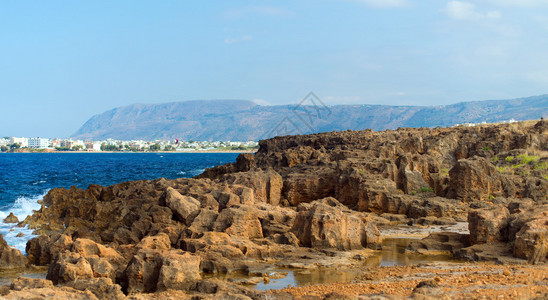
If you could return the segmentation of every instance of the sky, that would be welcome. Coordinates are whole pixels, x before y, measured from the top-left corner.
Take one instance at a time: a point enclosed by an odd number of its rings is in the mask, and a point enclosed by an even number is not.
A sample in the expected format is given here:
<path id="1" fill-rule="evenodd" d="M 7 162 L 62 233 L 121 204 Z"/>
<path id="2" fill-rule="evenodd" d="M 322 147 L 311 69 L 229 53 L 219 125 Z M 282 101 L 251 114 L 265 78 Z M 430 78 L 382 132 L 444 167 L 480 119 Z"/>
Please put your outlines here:
<path id="1" fill-rule="evenodd" d="M 138 103 L 158 103 L 202 99 L 247 99 L 263 105 L 296 104 L 311 91 L 327 104 L 445 105 L 465 101 L 518 98 L 548 93 L 548 0 L 485 0 L 469 1 L 419 0 L 199 1 L 164 0 L 160 1 L 122 0 L 112 1 L 0 0 L 0 136 L 52 137 L 69 137 L 92 116 L 113 108 Z"/>

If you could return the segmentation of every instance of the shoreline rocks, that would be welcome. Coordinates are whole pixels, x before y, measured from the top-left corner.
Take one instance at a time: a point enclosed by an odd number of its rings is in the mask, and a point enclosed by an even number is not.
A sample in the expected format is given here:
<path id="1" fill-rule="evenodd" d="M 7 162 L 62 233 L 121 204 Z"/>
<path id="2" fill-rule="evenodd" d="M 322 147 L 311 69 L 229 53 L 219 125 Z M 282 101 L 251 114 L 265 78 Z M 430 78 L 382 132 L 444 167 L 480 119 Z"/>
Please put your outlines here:
<path id="1" fill-rule="evenodd" d="M 145 180 L 122 183 L 107 187 L 91 185 L 85 190 L 75 188 L 51 190 L 44 198 L 41 209 L 21 222 L 41 235 L 27 242 L 28 263 L 35 265 L 49 265 L 48 277 L 56 288 L 60 286 L 76 295 L 88 286 L 93 296 L 100 298 L 112 292 L 116 299 L 134 295 L 176 293 L 183 295 L 240 295 L 243 300 L 261 293 L 234 284 L 207 279 L 205 275 L 239 272 L 261 278 L 270 266 L 310 268 L 356 264 L 357 251 L 373 251 L 381 247 L 381 237 L 377 225 L 390 226 L 404 222 L 410 226 L 449 225 L 468 220 L 470 234 L 436 233 L 411 245 L 408 250 L 425 254 L 439 251 L 470 260 L 496 260 L 505 257 L 513 261 L 541 264 L 548 259 L 548 167 L 548 137 L 545 126 L 524 125 L 520 123 L 456 128 L 417 129 L 405 128 L 394 131 L 347 131 L 272 138 L 261 142 L 256 154 L 241 154 L 234 163 L 209 169 L 195 178 Z M 4 246 L 4 251 L 14 257 L 19 257 Z"/>

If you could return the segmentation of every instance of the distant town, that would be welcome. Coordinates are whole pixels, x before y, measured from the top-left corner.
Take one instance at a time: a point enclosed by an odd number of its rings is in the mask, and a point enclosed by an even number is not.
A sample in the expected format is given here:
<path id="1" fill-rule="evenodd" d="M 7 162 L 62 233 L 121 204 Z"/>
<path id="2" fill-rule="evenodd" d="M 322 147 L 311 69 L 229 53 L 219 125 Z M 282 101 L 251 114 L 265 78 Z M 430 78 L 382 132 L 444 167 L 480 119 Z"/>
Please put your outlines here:
<path id="1" fill-rule="evenodd" d="M 254 141 L 241 142 L 229 141 L 198 141 L 190 140 L 186 141 L 178 140 L 159 140 L 153 141 L 133 140 L 129 141 L 110 139 L 99 141 L 88 141 L 69 139 L 54 139 L 35 137 L 4 137 L 0 139 L 0 152 L 74 152 L 76 151 L 83 152 L 174 152 L 233 151 L 255 151 L 258 147 L 258 143 Z"/>

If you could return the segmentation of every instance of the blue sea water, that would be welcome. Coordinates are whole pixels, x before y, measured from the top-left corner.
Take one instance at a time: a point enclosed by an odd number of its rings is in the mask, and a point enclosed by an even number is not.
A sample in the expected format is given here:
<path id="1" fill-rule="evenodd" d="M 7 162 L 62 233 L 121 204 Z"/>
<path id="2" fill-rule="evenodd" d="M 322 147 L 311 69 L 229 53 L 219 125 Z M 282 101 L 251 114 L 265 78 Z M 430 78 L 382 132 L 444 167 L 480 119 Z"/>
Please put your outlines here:
<path id="1" fill-rule="evenodd" d="M 41 206 L 37 203 L 50 189 L 58 187 L 69 188 L 73 186 L 85 189 L 91 184 L 96 184 L 107 186 L 127 181 L 146 179 L 150 180 L 163 177 L 170 179 L 195 176 L 201 173 L 207 168 L 235 161 L 238 153 L 0 153 L 0 232 L 8 243 L 25 253 L 26 242 L 33 237 L 32 230 L 17 227 L 13 224 L 3 223 L 3 219 L 12 211 L 21 221 Z M 24 237 L 15 237 L 20 233 L 24 233 Z"/>

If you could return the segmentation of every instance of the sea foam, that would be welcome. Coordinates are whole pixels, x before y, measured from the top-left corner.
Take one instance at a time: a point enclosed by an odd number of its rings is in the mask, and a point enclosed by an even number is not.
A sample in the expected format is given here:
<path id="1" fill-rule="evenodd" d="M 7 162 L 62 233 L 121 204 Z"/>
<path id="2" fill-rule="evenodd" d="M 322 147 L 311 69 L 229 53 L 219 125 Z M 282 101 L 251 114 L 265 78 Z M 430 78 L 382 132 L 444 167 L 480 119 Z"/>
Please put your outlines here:
<path id="1" fill-rule="evenodd" d="M 13 223 L 4 223 L 3 220 L 12 212 L 22 222 L 27 216 L 32 214 L 34 210 L 39 210 L 41 206 L 38 201 L 43 199 L 43 198 L 47 192 L 43 193 L 43 194 L 31 197 L 18 197 L 13 204 L 0 210 L 0 233 L 9 245 L 13 246 L 24 254 L 27 241 L 37 236 L 32 234 L 33 230 L 27 228 L 29 226 L 22 227 L 18 227 Z M 16 236 L 20 233 L 24 234 L 21 238 Z"/>

